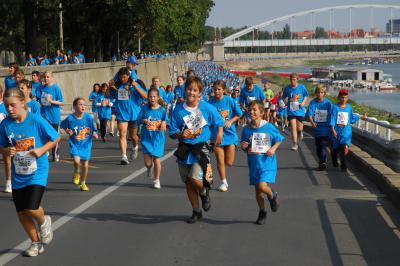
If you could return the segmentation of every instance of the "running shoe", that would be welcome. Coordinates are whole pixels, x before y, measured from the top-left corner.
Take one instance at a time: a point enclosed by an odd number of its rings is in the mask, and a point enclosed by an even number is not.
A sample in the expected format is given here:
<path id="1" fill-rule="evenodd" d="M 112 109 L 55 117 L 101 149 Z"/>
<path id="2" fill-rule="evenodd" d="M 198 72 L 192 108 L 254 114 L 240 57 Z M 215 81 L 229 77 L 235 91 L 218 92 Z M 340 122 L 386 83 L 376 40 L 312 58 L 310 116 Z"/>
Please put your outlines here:
<path id="1" fill-rule="evenodd" d="M 159 179 L 155 179 L 153 182 L 153 187 L 156 189 L 161 189 L 160 180 Z"/>
<path id="2" fill-rule="evenodd" d="M 190 224 L 194 224 L 196 221 L 200 220 L 203 216 L 201 211 L 199 212 L 197 212 L 193 210 L 192 215 L 191 217 L 186 220 L 186 222 Z"/>
<path id="3" fill-rule="evenodd" d="M 41 243 L 46 245 L 50 243 L 52 241 L 53 237 L 53 232 L 51 226 L 52 224 L 51 217 L 47 215 L 45 215 L 45 222 L 41 225 L 39 230 L 40 232 Z"/>
<path id="4" fill-rule="evenodd" d="M 223 183 L 219 186 L 218 190 L 221 192 L 227 192 L 228 190 L 228 184 L 224 183 Z"/>
<path id="5" fill-rule="evenodd" d="M 270 199 L 268 199 L 270 204 L 270 209 L 271 207 L 272 212 L 276 212 L 277 211 L 279 207 L 278 194 L 277 192 L 273 191 L 273 197 Z"/>
<path id="6" fill-rule="evenodd" d="M 298 149 L 298 144 L 296 143 L 294 144 L 293 145 L 291 148 L 292 151 L 297 151 Z"/>
<path id="7" fill-rule="evenodd" d="M 264 224 L 267 217 L 267 212 L 264 210 L 260 210 L 258 216 L 258 217 L 255 223 L 258 225 L 262 225 Z"/>
<path id="8" fill-rule="evenodd" d="M 207 212 L 210 210 L 211 206 L 211 200 L 209 194 L 209 189 L 207 188 L 205 188 L 205 193 L 202 195 L 201 193 L 200 196 L 203 210 Z"/>
<path id="9" fill-rule="evenodd" d="M 130 159 L 133 160 L 137 159 L 138 155 L 138 146 L 137 146 L 133 148 L 132 149 L 130 155 Z"/>
<path id="10" fill-rule="evenodd" d="M 80 181 L 80 174 L 78 173 L 74 173 L 73 176 L 73 184 L 78 185 L 79 185 Z"/>
<path id="11" fill-rule="evenodd" d="M 325 171 L 327 168 L 327 163 L 321 163 L 318 168 L 319 171 Z"/>
<path id="12" fill-rule="evenodd" d="M 44 248 L 42 243 L 40 242 L 32 242 L 28 249 L 24 251 L 24 255 L 28 257 L 34 257 L 39 255 L 43 253 L 44 252 Z"/>
<path id="13" fill-rule="evenodd" d="M 154 166 L 153 166 L 149 168 L 147 168 L 147 178 L 152 179 L 154 178 Z"/>
<path id="14" fill-rule="evenodd" d="M 129 163 L 129 161 L 127 157 L 126 156 L 122 156 L 121 161 L 121 165 L 128 165 Z"/>
<path id="15" fill-rule="evenodd" d="M 333 167 L 337 168 L 339 166 L 337 161 L 334 160 L 332 161 Z"/>
<path id="16" fill-rule="evenodd" d="M 112 137 L 114 137 L 114 133 L 112 132 L 111 132 L 108 134 Z"/>
<path id="17" fill-rule="evenodd" d="M 85 184 L 87 183 L 82 183 L 80 186 L 80 190 L 83 191 L 89 191 L 89 189 L 87 185 Z"/>
<path id="18" fill-rule="evenodd" d="M 6 182 L 4 190 L 5 193 L 12 193 L 12 187 L 11 183 Z"/>
<path id="19" fill-rule="evenodd" d="M 59 162 L 60 158 L 60 155 L 59 154 L 55 154 L 53 160 L 53 162 Z"/>

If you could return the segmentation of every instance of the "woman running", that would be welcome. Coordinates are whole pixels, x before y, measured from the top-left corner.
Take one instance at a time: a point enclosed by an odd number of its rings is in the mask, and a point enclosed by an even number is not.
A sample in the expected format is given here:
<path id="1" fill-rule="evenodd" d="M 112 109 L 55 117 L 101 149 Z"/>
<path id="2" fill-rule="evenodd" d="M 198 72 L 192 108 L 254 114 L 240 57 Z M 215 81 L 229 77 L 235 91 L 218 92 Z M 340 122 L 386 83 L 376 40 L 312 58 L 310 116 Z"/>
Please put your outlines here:
<path id="1" fill-rule="evenodd" d="M 100 85 L 99 83 L 95 83 L 93 86 L 92 92 L 90 93 L 89 98 L 89 102 L 90 102 L 92 106 L 91 105 L 92 110 L 93 118 L 95 122 L 97 129 L 101 128 L 100 127 L 98 115 L 97 108 L 95 101 L 95 100 L 97 96 L 100 91 Z"/>
<path id="2" fill-rule="evenodd" d="M 12 190 L 13 199 L 20 222 L 31 240 L 31 246 L 23 253 L 27 256 L 36 256 L 44 252 L 43 244 L 48 244 L 52 241 L 53 235 L 50 216 L 45 215 L 43 208 L 40 206 L 47 182 L 49 165 L 46 152 L 56 146 L 60 139 L 58 134 L 51 125 L 40 116 L 27 111 L 27 107 L 25 103 L 25 97 L 22 91 L 16 88 L 12 88 L 5 92 L 4 99 L 8 116 L 4 119 L 0 128 L 0 151 L 4 156 L 8 156 L 12 158 Z M 37 223 L 39 227 L 38 231 L 36 227 Z"/>

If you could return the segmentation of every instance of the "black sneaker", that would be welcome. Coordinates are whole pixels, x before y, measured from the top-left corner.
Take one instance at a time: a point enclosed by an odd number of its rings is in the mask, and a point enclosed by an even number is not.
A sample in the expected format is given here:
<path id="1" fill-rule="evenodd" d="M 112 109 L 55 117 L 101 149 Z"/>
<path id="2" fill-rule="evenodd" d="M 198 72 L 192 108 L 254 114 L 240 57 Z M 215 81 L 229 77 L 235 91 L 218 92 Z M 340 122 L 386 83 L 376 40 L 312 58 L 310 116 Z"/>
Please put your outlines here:
<path id="1" fill-rule="evenodd" d="M 263 210 L 260 210 L 259 213 L 258 217 L 255 223 L 258 225 L 262 225 L 264 224 L 267 217 L 267 212 Z"/>
<path id="2" fill-rule="evenodd" d="M 279 206 L 278 198 L 278 194 L 277 192 L 273 192 L 273 196 L 272 199 L 268 199 L 270 204 L 270 209 L 271 207 L 272 212 L 276 212 L 278 210 Z"/>
<path id="3" fill-rule="evenodd" d="M 333 166 L 336 168 L 339 166 L 337 161 L 332 161 Z"/>
<path id="4" fill-rule="evenodd" d="M 199 220 L 203 217 L 202 214 L 201 210 L 200 212 L 197 212 L 193 210 L 192 215 L 191 217 L 186 220 L 187 223 L 192 224 Z"/>
<path id="5" fill-rule="evenodd" d="M 210 210 L 211 206 L 211 200 L 209 194 L 209 190 L 207 187 L 206 190 L 205 195 L 201 195 L 200 193 L 200 197 L 202 202 L 202 207 L 204 211 L 208 212 Z"/>
<path id="6" fill-rule="evenodd" d="M 114 137 L 114 133 L 111 132 L 108 134 L 112 137 Z"/>
<path id="7" fill-rule="evenodd" d="M 327 168 L 327 164 L 325 163 L 321 163 L 318 168 L 319 171 L 325 171 Z"/>

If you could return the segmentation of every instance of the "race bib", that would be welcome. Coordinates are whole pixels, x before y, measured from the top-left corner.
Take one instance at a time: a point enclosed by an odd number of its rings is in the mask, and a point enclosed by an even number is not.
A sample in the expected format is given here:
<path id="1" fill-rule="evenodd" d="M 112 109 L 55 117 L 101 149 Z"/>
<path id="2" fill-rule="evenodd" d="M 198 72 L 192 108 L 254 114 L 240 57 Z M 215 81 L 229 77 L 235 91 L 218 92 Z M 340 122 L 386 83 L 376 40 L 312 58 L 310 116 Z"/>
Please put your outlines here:
<path id="1" fill-rule="evenodd" d="M 257 97 L 252 97 L 248 96 L 247 99 L 247 103 L 250 104 L 257 99 L 255 98 Z"/>
<path id="2" fill-rule="evenodd" d="M 337 119 L 336 123 L 339 125 L 346 126 L 348 123 L 348 117 L 349 113 L 345 112 L 338 112 Z"/>
<path id="3" fill-rule="evenodd" d="M 48 106 L 52 105 L 48 102 L 48 100 L 50 96 L 50 94 L 44 93 L 41 95 L 41 104 L 44 106 Z"/>
<path id="4" fill-rule="evenodd" d="M 297 102 L 292 102 L 291 100 L 290 105 L 290 110 L 293 111 L 298 111 L 300 107 L 300 106 L 299 102 L 295 101 Z"/>
<path id="5" fill-rule="evenodd" d="M 276 110 L 276 105 L 275 104 L 271 104 L 270 107 L 271 110 Z"/>
<path id="6" fill-rule="evenodd" d="M 319 110 L 317 109 L 314 114 L 314 121 L 317 122 L 322 123 L 327 122 L 328 112 L 327 110 Z"/>
<path id="7" fill-rule="evenodd" d="M 19 175 L 30 175 L 34 173 L 37 169 L 37 163 L 36 159 L 33 155 L 29 154 L 29 151 L 20 151 L 15 154 L 13 158 L 14 165 L 15 169 L 15 173 Z"/>
<path id="8" fill-rule="evenodd" d="M 279 107 L 281 108 L 285 108 L 286 107 L 284 101 L 283 100 L 279 100 Z"/>
<path id="9" fill-rule="evenodd" d="M 270 104 L 269 102 L 265 102 L 264 107 L 265 109 L 269 108 Z"/>
<path id="10" fill-rule="evenodd" d="M 252 135 L 251 144 L 251 151 L 252 153 L 256 153 L 263 154 L 267 152 L 271 147 L 270 135 L 266 133 L 255 133 Z"/>
<path id="11" fill-rule="evenodd" d="M 6 117 L 7 116 L 3 113 L 0 113 L 0 122 L 4 120 Z"/>
<path id="12" fill-rule="evenodd" d="M 128 91 L 124 89 L 120 89 L 119 91 L 118 89 L 118 100 L 129 100 L 129 93 Z"/>
<path id="13" fill-rule="evenodd" d="M 193 134 L 198 131 L 207 124 L 206 120 L 204 118 L 201 113 L 202 112 L 196 111 L 198 112 L 191 113 L 183 118 L 184 121 L 187 127 L 191 130 L 192 134 Z"/>

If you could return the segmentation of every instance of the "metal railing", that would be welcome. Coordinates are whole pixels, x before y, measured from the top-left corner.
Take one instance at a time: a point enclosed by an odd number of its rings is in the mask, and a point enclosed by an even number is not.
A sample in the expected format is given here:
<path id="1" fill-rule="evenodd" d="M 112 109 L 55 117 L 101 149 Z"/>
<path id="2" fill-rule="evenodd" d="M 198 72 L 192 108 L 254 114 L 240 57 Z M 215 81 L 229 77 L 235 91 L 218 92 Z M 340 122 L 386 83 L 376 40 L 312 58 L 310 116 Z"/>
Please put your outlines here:
<path id="1" fill-rule="evenodd" d="M 388 142 L 392 141 L 394 138 L 392 130 L 399 129 L 400 129 L 400 124 L 391 124 L 387 121 L 381 121 L 374 117 L 368 117 L 364 119 L 366 120 L 357 120 L 359 121 L 352 126 L 355 127 L 361 130 L 362 131 L 367 132 L 380 138 Z M 395 139 L 400 138 L 400 134 L 395 134 Z M 355 113 L 358 115 L 360 114 Z"/>

